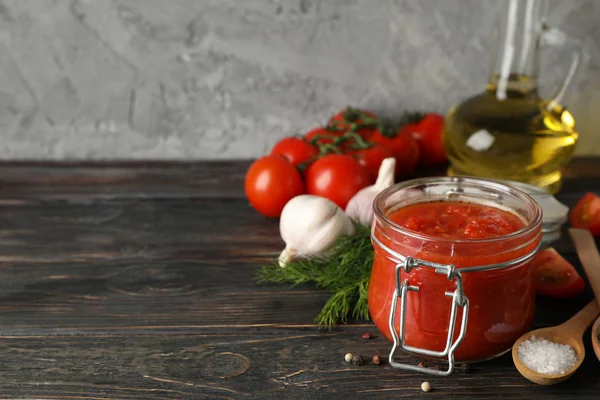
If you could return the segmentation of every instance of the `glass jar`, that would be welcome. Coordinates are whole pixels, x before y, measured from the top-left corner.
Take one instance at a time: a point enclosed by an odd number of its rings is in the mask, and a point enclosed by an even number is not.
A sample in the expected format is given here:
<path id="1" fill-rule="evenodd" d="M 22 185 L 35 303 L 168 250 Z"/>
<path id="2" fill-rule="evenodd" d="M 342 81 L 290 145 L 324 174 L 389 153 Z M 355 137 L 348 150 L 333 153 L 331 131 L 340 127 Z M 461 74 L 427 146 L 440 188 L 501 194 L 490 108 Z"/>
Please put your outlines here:
<path id="1" fill-rule="evenodd" d="M 451 375 L 455 360 L 472 362 L 485 360 L 501 355 L 510 349 L 515 340 L 531 328 L 535 307 L 535 289 L 530 263 L 541 244 L 542 210 L 530 196 L 519 190 L 497 182 L 465 177 L 435 177 L 407 181 L 390 187 L 379 194 L 374 203 L 374 219 L 371 236 L 374 249 L 374 260 L 368 295 L 369 310 L 375 324 L 385 337 L 395 342 L 389 357 L 392 367 L 441 375 Z M 495 238 L 463 239 L 439 238 L 409 230 L 393 222 L 390 218 L 391 213 L 415 203 L 432 204 L 440 201 L 475 203 L 511 212 L 523 221 L 523 229 Z M 419 355 L 448 360 L 448 369 L 443 371 L 393 362 L 393 356 L 398 347 Z"/>

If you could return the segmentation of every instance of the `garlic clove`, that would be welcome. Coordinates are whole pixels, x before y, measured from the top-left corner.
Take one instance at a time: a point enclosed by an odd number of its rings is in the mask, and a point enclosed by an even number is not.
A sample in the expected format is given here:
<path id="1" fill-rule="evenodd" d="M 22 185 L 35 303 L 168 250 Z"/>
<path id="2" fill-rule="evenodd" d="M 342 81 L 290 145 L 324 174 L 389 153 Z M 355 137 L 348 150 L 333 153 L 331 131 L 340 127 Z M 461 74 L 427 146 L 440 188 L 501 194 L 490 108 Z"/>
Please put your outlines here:
<path id="1" fill-rule="evenodd" d="M 365 226 L 369 226 L 373 218 L 374 211 L 372 205 L 374 199 L 379 192 L 374 186 L 369 186 L 369 187 L 361 189 L 357 194 L 352 197 L 347 206 L 345 212 L 351 218 L 356 220 Z"/>
<path id="2" fill-rule="evenodd" d="M 286 246 L 279 256 L 278 259 L 278 263 L 280 267 L 284 267 L 291 261 L 295 258 L 296 258 L 297 252 L 295 249 Z"/>
<path id="3" fill-rule="evenodd" d="M 334 245 L 338 237 L 342 234 L 350 234 L 354 233 L 354 225 L 349 217 L 339 207 L 335 210 L 335 214 L 323 222 L 318 229 L 316 229 L 313 235 L 306 235 L 305 249 L 318 249 L 317 253 L 313 254 L 304 254 L 307 256 L 312 256 L 317 255 L 323 251 L 323 249 L 329 249 Z M 335 235 L 331 234 L 333 232 L 337 233 Z"/>
<path id="4" fill-rule="evenodd" d="M 285 205 L 280 217 L 280 234 L 286 245 L 278 260 L 280 266 L 284 267 L 293 259 L 318 256 L 323 254 L 333 246 L 340 235 L 354 233 L 354 226 L 349 217 L 334 203 L 328 199 L 312 195 L 301 195 L 293 198 Z"/>
<path id="5" fill-rule="evenodd" d="M 372 222 L 374 213 L 373 208 L 373 202 L 375 198 L 381 191 L 394 184 L 394 175 L 396 160 L 392 157 L 383 160 L 380 166 L 377 179 L 375 184 L 362 189 L 354 195 L 347 205 L 345 212 L 349 217 L 358 221 L 365 226 L 370 226 Z"/>
<path id="6" fill-rule="evenodd" d="M 373 186 L 381 191 L 394 184 L 395 169 L 396 161 L 395 157 L 389 157 L 382 160 L 378 173 L 377 180 Z"/>

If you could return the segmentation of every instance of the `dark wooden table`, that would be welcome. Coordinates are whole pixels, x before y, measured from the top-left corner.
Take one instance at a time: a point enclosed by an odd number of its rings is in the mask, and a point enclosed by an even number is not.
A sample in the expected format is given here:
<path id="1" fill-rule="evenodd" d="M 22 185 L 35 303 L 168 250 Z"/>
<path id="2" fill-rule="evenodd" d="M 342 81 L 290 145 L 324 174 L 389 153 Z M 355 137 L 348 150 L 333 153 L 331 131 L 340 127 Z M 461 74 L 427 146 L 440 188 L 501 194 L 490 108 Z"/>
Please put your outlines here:
<path id="1" fill-rule="evenodd" d="M 350 366 L 342 360 L 346 352 L 359 353 L 368 358 L 377 353 L 386 356 L 390 346 L 370 323 L 357 322 L 328 331 L 318 331 L 312 321 L 329 295 L 312 287 L 258 286 L 253 279 L 258 265 L 275 257 L 282 248 L 277 221 L 267 219 L 252 210 L 245 199 L 241 183 L 248 164 L 242 161 L 188 164 L 163 163 L 93 164 L 2 164 L 0 168 L 0 398 L 139 399 L 302 399 L 430 397 L 462 399 L 468 397 L 525 399 L 540 398 L 600 398 L 600 364 L 591 350 L 589 333 L 585 336 L 588 355 L 581 369 L 568 382 L 552 387 L 536 386 L 518 375 L 509 355 L 475 366 L 471 373 L 457 372 L 446 379 L 393 370 L 387 365 Z M 566 172 L 567 180 L 559 198 L 570 206 L 586 191 L 600 192 L 600 159 L 577 159 Z M 539 298 L 535 327 L 558 324 L 566 320 L 593 297 L 589 288 L 581 297 L 562 301 Z M 554 246 L 579 268 L 579 264 L 567 234 Z M 435 390 L 423 394 L 419 385 L 427 379 Z M 370 342 L 360 338 L 366 331 L 376 335 Z"/>

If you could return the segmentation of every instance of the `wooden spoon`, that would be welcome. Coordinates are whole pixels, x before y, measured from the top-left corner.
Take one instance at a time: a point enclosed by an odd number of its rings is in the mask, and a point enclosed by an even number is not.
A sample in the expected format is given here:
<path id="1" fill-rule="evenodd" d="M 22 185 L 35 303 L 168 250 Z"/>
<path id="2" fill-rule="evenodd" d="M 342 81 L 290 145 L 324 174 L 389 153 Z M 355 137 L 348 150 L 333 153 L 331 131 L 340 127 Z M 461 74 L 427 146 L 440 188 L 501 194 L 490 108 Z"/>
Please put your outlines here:
<path id="1" fill-rule="evenodd" d="M 598 318 L 594 324 L 592 328 L 592 343 L 594 351 L 598 359 L 600 360 L 600 318 Z"/>
<path id="2" fill-rule="evenodd" d="M 526 378 L 533 382 L 543 385 L 550 385 L 558 383 L 567 379 L 577 370 L 582 363 L 585 356 L 585 350 L 582 338 L 584 333 L 591 324 L 600 314 L 600 306 L 595 298 L 587 306 L 566 322 L 558 326 L 543 328 L 528 332 L 519 338 L 513 346 L 512 350 L 513 362 L 520 373 Z M 539 373 L 531 369 L 524 364 L 519 357 L 518 353 L 518 349 L 521 343 L 525 340 L 531 339 L 532 335 L 539 339 L 543 338 L 554 343 L 566 344 L 572 347 L 576 354 L 577 358 L 576 364 L 563 374 L 547 374 Z"/>
<path id="3" fill-rule="evenodd" d="M 533 382 L 544 385 L 551 385 L 565 380 L 571 376 L 582 363 L 585 356 L 585 350 L 582 338 L 585 331 L 600 314 L 600 257 L 593 238 L 588 230 L 570 229 L 569 232 L 574 242 L 578 254 L 596 298 L 568 321 L 558 326 L 535 330 L 527 333 L 517 340 L 513 346 L 512 352 L 514 364 L 523 376 Z M 574 366 L 563 374 L 542 374 L 528 368 L 520 359 L 518 355 L 518 348 L 523 341 L 529 339 L 534 335 L 538 338 L 543 338 L 555 343 L 570 345 L 576 353 L 577 361 Z M 595 345 L 594 349 L 599 358 L 600 346 L 597 334 L 592 341 Z M 600 330 L 600 323 L 596 320 L 595 328 Z M 594 328 L 591 333 L 594 335 Z"/>
<path id="4" fill-rule="evenodd" d="M 594 239 L 589 230 L 575 229 L 570 229 L 569 232 L 573 240 L 580 260 L 592 287 L 597 299 L 600 303 L 600 255 Z M 600 317 L 594 324 L 591 331 L 593 350 L 600 361 Z"/>

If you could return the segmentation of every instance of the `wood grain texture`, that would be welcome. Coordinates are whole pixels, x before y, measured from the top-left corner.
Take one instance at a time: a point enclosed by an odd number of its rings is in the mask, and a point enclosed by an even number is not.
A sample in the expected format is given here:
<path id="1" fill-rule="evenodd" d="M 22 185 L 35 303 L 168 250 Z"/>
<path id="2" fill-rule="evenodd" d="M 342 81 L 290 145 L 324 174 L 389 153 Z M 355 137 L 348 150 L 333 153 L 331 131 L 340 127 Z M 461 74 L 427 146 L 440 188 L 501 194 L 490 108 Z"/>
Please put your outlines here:
<path id="1" fill-rule="evenodd" d="M 209 330 L 192 335 L 93 335 L 82 337 L 36 337 L 3 339 L 0 345 L 0 362 L 3 379 L 3 394 L 41 398 L 121 398 L 170 399 L 193 398 L 228 399 L 281 399 L 382 398 L 386 399 L 411 398 L 421 395 L 420 384 L 427 379 L 435 390 L 426 396 L 436 398 L 494 397 L 528 399 L 538 396 L 566 399 L 573 393 L 590 398 L 597 395 L 598 385 L 597 361 L 587 359 L 581 370 L 568 383 L 548 389 L 534 385 L 522 378 L 510 362 L 510 357 L 505 357 L 480 365 L 474 365 L 470 373 L 458 371 L 450 378 L 425 377 L 421 374 L 395 371 L 385 362 L 377 367 L 369 361 L 374 354 L 387 354 L 389 343 L 377 336 L 368 341 L 361 340 L 361 335 L 367 328 L 348 327 L 335 332 L 317 332 L 310 328 L 298 329 L 276 329 L 264 328 L 259 331 L 250 328 Z M 347 351 L 363 355 L 366 364 L 360 366 L 348 365 L 342 358 Z M 419 362 L 411 357 L 399 357 L 402 362 Z"/>
<path id="2" fill-rule="evenodd" d="M 84 163 L 72 162 L 0 162 L 0 192 L 4 198 L 61 199 L 72 201 L 80 199 L 132 198 L 190 198 L 244 198 L 242 183 L 250 161 L 213 161 L 196 163 L 176 162 L 88 162 Z M 597 158 L 575 158 L 563 172 L 566 179 L 564 193 L 577 192 L 582 189 L 597 187 L 600 179 L 600 169 Z M 430 175 L 445 175 L 445 167 L 440 169 L 416 174 L 415 177 Z"/>
<path id="3" fill-rule="evenodd" d="M 426 395 L 431 398 L 572 398 L 596 398 L 600 387 L 598 361 L 588 356 L 581 370 L 565 384 L 550 388 L 537 387 L 518 375 L 509 355 L 477 366 L 472 374 L 457 373 L 449 378 L 438 378 L 390 370 L 390 366 L 349 366 L 342 361 L 345 352 L 362 353 L 367 360 L 374 354 L 388 355 L 389 344 L 379 337 L 367 342 L 359 339 L 363 332 L 377 332 L 369 322 L 357 321 L 320 333 L 312 321 L 329 295 L 309 285 L 292 288 L 256 284 L 253 277 L 259 264 L 271 260 L 282 248 L 277 221 L 263 218 L 251 209 L 240 191 L 247 162 L 187 164 L 153 163 L 91 164 L 6 164 L 0 166 L 0 367 L 0 398 L 163 399 L 203 398 L 214 399 L 274 399 L 396 398 L 422 396 L 420 382 L 430 380 L 435 390 Z M 586 190 L 600 192 L 600 160 L 579 160 L 573 163 L 559 198 L 571 207 Z M 593 298 L 589 287 L 580 297 L 562 301 L 539 298 L 534 328 L 562 323 Z M 582 271 L 566 230 L 554 247 Z M 403 355 L 406 362 L 419 361 Z"/>

